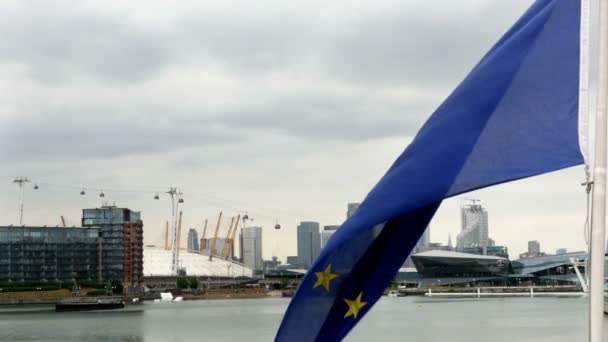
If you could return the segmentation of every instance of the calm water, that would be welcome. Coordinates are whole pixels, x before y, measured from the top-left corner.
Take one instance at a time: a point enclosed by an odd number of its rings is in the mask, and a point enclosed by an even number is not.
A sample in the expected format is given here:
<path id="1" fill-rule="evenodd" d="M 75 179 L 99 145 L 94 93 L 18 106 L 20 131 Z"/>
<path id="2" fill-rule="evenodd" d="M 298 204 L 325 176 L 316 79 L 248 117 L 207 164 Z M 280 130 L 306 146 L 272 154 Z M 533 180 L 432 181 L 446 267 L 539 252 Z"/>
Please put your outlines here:
<path id="1" fill-rule="evenodd" d="M 165 304 L 155 303 L 132 306 L 127 311 L 71 313 L 55 313 L 53 307 L 0 307 L 0 341 L 219 341 L 271 341 L 289 300 L 281 298 L 266 299 L 198 301 Z M 470 342 L 503 341 L 568 342 L 585 340 L 587 299 L 529 298 L 448 300 L 418 297 L 405 298 L 383 298 L 357 328 L 351 332 L 346 341 L 465 341 Z"/>

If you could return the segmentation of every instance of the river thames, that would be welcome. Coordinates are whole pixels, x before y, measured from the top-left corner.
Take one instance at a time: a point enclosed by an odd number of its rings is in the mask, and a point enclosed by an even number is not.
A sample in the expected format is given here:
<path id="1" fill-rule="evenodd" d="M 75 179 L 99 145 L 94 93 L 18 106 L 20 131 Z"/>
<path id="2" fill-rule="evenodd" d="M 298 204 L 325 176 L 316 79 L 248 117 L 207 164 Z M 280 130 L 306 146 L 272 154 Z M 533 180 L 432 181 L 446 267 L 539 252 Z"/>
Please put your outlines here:
<path id="1" fill-rule="evenodd" d="M 0 307 L 0 341 L 240 341 L 272 341 L 289 299 L 279 298 L 266 299 L 189 301 L 178 303 L 151 303 L 129 306 L 125 310 L 117 311 L 69 313 L 55 313 L 52 306 L 22 306 Z M 584 341 L 586 337 L 587 298 L 516 298 L 494 299 L 445 299 L 420 297 L 386 298 L 381 299 L 360 324 L 351 332 L 345 341 L 425 341 L 482 342 L 491 341 L 549 342 Z"/>

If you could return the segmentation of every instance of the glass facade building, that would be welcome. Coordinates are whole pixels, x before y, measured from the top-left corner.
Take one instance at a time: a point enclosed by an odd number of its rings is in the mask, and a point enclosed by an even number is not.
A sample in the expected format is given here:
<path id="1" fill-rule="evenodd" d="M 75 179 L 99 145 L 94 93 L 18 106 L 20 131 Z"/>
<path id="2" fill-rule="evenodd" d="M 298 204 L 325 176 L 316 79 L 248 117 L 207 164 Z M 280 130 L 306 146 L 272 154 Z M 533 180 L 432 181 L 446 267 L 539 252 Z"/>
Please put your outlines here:
<path id="1" fill-rule="evenodd" d="M 321 245 L 320 226 L 318 222 L 312 222 L 306 221 L 300 223 L 297 228 L 297 242 L 298 260 L 301 267 L 308 269 L 319 254 L 320 253 Z"/>
<path id="2" fill-rule="evenodd" d="M 521 259 L 510 261 L 506 258 L 495 256 L 481 255 L 444 251 L 430 251 L 413 255 L 412 259 L 419 275 L 421 286 L 452 285 L 508 285 L 512 286 L 533 285 L 573 285 L 580 284 L 580 278 L 585 272 L 584 264 L 587 258 L 587 253 L 581 252 Z"/>
<path id="3" fill-rule="evenodd" d="M 14 227 L 0 227 L 0 281 L 41 281 L 98 280 L 98 242 L 100 229 L 96 228 L 34 227 Z"/>
<path id="4" fill-rule="evenodd" d="M 104 206 L 100 208 L 83 209 L 82 223 L 83 227 L 99 227 L 99 234 L 101 239 L 102 281 L 113 280 L 122 281 L 127 287 L 143 285 L 143 223 L 139 212 L 113 206 Z"/>
<path id="5" fill-rule="evenodd" d="M 244 227 L 241 231 L 241 249 L 242 263 L 248 267 L 255 271 L 263 271 L 262 246 L 262 227 Z"/>
<path id="6" fill-rule="evenodd" d="M 199 243 L 198 234 L 195 228 L 190 228 L 188 232 L 187 243 L 187 251 L 191 253 L 199 253 Z"/>

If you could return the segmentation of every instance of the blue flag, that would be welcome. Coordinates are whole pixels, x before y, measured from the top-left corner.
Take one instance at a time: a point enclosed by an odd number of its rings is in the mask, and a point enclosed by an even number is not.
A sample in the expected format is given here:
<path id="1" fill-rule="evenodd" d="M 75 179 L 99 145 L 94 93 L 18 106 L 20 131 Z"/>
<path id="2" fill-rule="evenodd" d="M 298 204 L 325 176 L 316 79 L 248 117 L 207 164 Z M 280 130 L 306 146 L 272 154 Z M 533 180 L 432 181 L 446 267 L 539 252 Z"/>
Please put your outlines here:
<path id="1" fill-rule="evenodd" d="M 579 131 L 579 85 L 581 26 L 581 0 L 537 0 L 497 43 L 427 121 L 410 144 L 367 196 L 357 211 L 335 233 L 301 282 L 286 312 L 276 337 L 276 341 L 339 341 L 361 320 L 383 293 L 418 241 L 443 199 L 476 189 L 569 167 L 583 163 Z"/>

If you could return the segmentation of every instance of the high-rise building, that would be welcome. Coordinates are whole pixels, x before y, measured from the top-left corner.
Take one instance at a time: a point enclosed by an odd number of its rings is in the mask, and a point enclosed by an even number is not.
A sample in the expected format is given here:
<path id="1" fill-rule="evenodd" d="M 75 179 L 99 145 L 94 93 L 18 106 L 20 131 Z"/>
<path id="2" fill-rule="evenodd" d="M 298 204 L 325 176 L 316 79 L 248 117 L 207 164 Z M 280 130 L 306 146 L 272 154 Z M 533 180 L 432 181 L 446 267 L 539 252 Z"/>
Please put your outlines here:
<path id="1" fill-rule="evenodd" d="M 321 233 L 321 248 L 324 248 L 331 237 L 336 231 L 339 227 L 338 225 L 326 225 L 328 226 L 324 226 L 324 228 L 322 232 Z"/>
<path id="2" fill-rule="evenodd" d="M 287 256 L 286 259 L 286 263 L 295 268 L 296 268 L 300 267 L 300 263 L 298 257 L 296 256 Z"/>
<path id="3" fill-rule="evenodd" d="M 360 203 L 348 203 L 347 208 L 347 218 L 350 218 L 355 212 L 359 207 L 360 205 Z"/>
<path id="4" fill-rule="evenodd" d="M 115 280 L 122 281 L 125 287 L 138 286 L 143 285 L 143 224 L 139 213 L 126 208 L 119 208 L 115 206 L 102 206 L 101 208 L 83 209 L 82 227 L 100 227 L 102 266 L 102 281 Z"/>
<path id="5" fill-rule="evenodd" d="M 457 238 L 457 250 L 463 250 L 464 248 L 479 247 L 484 249 L 494 244 L 489 237 L 488 226 L 488 215 L 486 210 L 479 204 L 461 206 L 461 225 L 462 229 Z"/>
<path id="6" fill-rule="evenodd" d="M 243 264 L 255 271 L 263 271 L 262 246 L 262 227 L 243 227 L 240 235 L 241 249 L 241 256 Z"/>
<path id="7" fill-rule="evenodd" d="M 198 234 L 195 228 L 190 228 L 188 232 L 187 245 L 187 251 L 191 253 L 198 253 L 199 251 L 199 245 Z"/>
<path id="8" fill-rule="evenodd" d="M 319 254 L 321 245 L 320 233 L 319 230 L 320 226 L 318 222 L 302 221 L 297 228 L 297 237 L 298 259 L 302 267 L 308 269 Z"/>
<path id="9" fill-rule="evenodd" d="M 528 241 L 528 254 L 531 256 L 529 257 L 534 257 L 540 255 L 540 245 L 538 241 L 536 240 L 530 240 L 532 241 Z"/>

